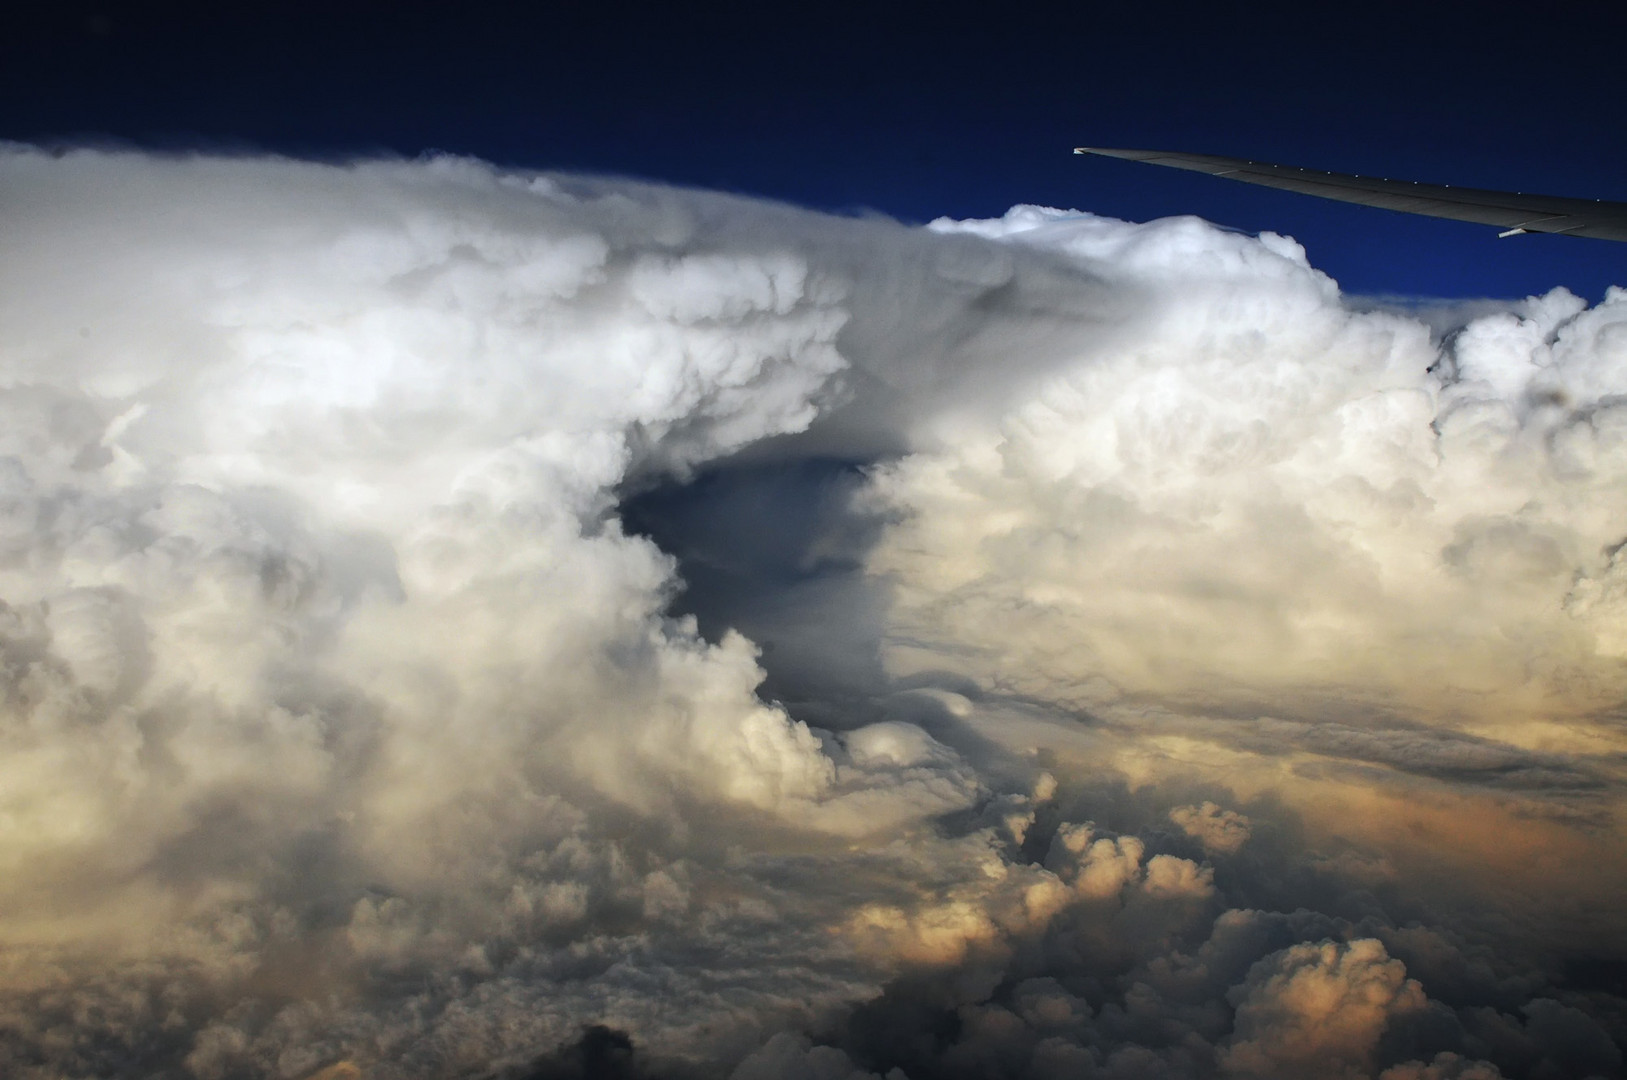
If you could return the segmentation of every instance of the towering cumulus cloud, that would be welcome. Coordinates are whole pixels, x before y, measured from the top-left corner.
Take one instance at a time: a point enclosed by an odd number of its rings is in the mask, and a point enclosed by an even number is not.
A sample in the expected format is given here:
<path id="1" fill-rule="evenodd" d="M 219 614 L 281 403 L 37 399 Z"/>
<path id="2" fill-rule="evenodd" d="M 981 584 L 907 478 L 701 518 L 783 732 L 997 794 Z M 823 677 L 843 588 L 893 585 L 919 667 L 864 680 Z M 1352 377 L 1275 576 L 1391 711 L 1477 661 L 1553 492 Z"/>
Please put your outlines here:
<path id="1" fill-rule="evenodd" d="M 1139 225 L 1041 209 L 920 229 L 631 183 L 517 174 L 458 159 L 336 165 L 10 148 L 0 158 L 0 1070 L 15 1077 L 380 1078 L 619 1076 L 927 1080 L 937 1077 L 1581 1077 L 1619 1074 L 1627 1025 L 1621 805 L 1627 647 L 1627 292 L 1591 308 L 1565 292 L 1424 321 L 1347 301 L 1289 239 L 1235 236 L 1188 218 Z"/>

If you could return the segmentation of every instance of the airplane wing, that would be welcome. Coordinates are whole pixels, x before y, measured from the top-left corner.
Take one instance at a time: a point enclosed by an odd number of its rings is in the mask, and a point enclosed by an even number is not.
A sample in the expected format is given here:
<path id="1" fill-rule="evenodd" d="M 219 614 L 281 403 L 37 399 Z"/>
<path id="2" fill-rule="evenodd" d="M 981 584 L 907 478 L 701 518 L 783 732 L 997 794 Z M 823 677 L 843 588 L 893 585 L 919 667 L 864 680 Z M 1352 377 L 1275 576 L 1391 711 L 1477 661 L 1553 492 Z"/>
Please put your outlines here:
<path id="1" fill-rule="evenodd" d="M 1543 232 L 1627 242 L 1627 203 L 1502 192 L 1332 173 L 1219 156 L 1151 151 L 1081 147 L 1074 152 L 1142 162 L 1198 172 L 1289 191 L 1416 214 L 1498 226 L 1504 230 L 1500 235 Z"/>

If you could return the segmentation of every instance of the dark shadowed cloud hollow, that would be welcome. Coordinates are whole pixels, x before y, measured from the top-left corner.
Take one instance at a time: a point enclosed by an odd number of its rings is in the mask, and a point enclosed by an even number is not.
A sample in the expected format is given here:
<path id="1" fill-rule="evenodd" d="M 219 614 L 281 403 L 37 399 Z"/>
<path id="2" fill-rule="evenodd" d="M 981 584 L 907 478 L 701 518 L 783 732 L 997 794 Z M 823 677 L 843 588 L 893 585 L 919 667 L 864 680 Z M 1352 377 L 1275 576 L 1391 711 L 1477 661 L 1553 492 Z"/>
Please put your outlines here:
<path id="1" fill-rule="evenodd" d="M 1227 233 L 1191 217 L 1136 224 L 1042 207 L 919 228 L 633 183 L 511 173 L 459 158 L 347 165 L 11 148 L 0 161 L 0 1069 L 23 1080 L 113 1076 L 242 1080 L 619 1077 L 784 1080 L 1136 1078 L 1518 1080 L 1621 1076 L 1627 1033 L 1627 859 L 1621 815 L 1627 752 L 1627 292 L 1414 310 L 1346 298 L 1288 237 Z"/>

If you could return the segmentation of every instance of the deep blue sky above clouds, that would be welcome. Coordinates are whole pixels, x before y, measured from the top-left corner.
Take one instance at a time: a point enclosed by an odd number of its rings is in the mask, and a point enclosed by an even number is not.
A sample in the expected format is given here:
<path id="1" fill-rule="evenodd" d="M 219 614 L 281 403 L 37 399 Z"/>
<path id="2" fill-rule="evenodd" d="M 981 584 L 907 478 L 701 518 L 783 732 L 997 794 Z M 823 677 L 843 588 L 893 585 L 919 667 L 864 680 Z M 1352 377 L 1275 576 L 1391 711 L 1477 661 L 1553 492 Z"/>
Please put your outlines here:
<path id="1" fill-rule="evenodd" d="M 1078 144 L 1180 149 L 1437 182 L 1627 200 L 1626 9 L 1614 3 L 1548 3 L 1513 21 L 1481 5 L 1076 3 L 1067 5 L 481 4 L 343 3 L 318 4 L 72 3 L 14 8 L 0 19 L 0 137 L 33 141 L 123 140 L 140 146 L 253 148 L 320 156 L 442 149 L 518 166 L 612 173 L 751 193 L 844 212 L 876 211 L 908 220 L 995 215 L 1023 201 L 1139 219 L 1190 212 L 1239 229 L 1288 232 L 1352 293 L 1515 296 L 1563 283 L 1593 300 L 1626 276 L 1622 248 L 1608 243 L 1536 236 L 1500 241 L 1485 227 L 1401 216 L 1069 153 Z"/>

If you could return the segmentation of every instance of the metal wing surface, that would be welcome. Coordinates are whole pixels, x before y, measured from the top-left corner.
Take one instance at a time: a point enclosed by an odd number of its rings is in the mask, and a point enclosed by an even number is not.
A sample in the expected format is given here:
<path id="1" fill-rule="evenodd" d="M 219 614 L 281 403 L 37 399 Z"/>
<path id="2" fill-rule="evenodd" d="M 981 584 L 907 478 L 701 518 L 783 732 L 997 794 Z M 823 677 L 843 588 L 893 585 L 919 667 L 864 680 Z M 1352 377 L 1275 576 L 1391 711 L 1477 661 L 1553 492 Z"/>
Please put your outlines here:
<path id="1" fill-rule="evenodd" d="M 1522 232 L 1551 233 L 1627 242 L 1627 203 L 1493 191 L 1333 173 L 1220 156 L 1154 151 L 1082 147 L 1074 153 L 1097 155 L 1172 167 L 1325 198 L 1434 217 L 1440 217 L 1501 227 L 1506 235 Z"/>

